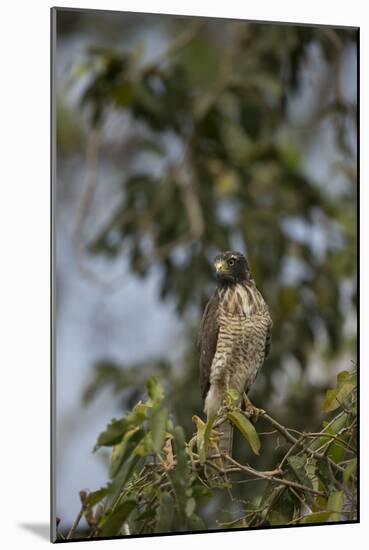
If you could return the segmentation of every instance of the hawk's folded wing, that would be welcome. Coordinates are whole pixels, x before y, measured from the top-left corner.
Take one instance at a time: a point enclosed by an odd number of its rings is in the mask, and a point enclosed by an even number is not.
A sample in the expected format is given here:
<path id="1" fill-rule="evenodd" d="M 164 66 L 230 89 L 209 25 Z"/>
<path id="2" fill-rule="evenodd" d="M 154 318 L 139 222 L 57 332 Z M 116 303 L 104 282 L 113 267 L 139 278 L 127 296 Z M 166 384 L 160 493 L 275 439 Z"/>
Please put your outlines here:
<path id="1" fill-rule="evenodd" d="M 210 387 L 210 373 L 213 360 L 216 351 L 219 331 L 218 316 L 219 298 L 217 290 L 215 292 L 207 304 L 201 322 L 197 345 L 200 356 L 200 383 L 203 401 L 205 399 Z"/>
<path id="2" fill-rule="evenodd" d="M 272 333 L 272 328 L 273 324 L 271 319 L 269 324 L 266 336 L 265 349 L 265 358 L 266 360 L 269 355 L 271 347 Z"/>

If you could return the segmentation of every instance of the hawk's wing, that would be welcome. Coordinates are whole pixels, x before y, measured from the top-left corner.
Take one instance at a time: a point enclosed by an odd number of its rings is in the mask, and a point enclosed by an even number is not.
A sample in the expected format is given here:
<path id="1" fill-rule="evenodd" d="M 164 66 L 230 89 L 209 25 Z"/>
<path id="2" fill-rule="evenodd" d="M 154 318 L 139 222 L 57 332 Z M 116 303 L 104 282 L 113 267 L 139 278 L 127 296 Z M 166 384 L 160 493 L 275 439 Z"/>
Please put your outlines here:
<path id="1" fill-rule="evenodd" d="M 219 330 L 218 319 L 218 312 L 219 300 L 218 291 L 215 292 L 208 302 L 205 308 L 200 327 L 197 344 L 200 355 L 200 383 L 203 401 L 205 399 L 210 387 L 210 372 L 212 363 L 216 350 Z"/>
<path id="2" fill-rule="evenodd" d="M 272 333 L 272 328 L 273 324 L 271 319 L 269 324 L 266 336 L 265 351 L 264 361 L 269 355 L 271 347 Z"/>

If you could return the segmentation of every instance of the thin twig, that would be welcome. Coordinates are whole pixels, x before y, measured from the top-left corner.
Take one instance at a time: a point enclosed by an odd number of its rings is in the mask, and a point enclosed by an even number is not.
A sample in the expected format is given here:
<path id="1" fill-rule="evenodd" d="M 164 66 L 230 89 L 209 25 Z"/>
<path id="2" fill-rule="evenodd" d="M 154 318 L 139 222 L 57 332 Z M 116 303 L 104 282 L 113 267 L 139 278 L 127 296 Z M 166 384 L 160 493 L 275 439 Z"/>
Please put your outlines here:
<path id="1" fill-rule="evenodd" d="M 68 534 L 66 538 L 68 540 L 72 538 L 75 533 L 75 532 L 84 513 L 85 509 L 85 505 L 83 503 L 76 517 Z"/>
<path id="2" fill-rule="evenodd" d="M 351 426 L 344 428 L 337 434 L 331 434 L 323 432 L 310 432 L 302 435 L 306 438 L 319 437 L 323 438 L 325 437 L 333 439 L 337 442 L 342 444 L 345 448 L 349 449 L 352 452 L 356 454 L 356 451 L 350 444 L 339 437 L 341 435 L 352 429 L 352 424 Z M 321 448 L 324 448 L 324 445 L 331 444 L 331 442 L 326 442 L 318 449 L 317 450 L 318 453 Z"/>
<path id="3" fill-rule="evenodd" d="M 281 433 L 282 433 L 287 440 L 301 448 L 306 452 L 312 456 L 321 460 L 326 460 L 327 457 L 325 455 L 313 450 L 301 442 L 289 433 L 289 430 L 279 423 L 273 418 L 264 411 L 260 415 L 267 420 L 271 424 Z M 338 471 L 342 472 L 345 470 L 338 464 L 337 464 L 328 457 L 328 461 L 330 462 L 331 466 L 338 470 Z M 304 438 L 308 435 L 299 433 L 301 438 L 301 434 Z M 326 436 L 325 432 L 322 432 L 321 435 Z M 327 429 L 327 425 L 325 429 Z"/>
<path id="4" fill-rule="evenodd" d="M 242 465 L 226 454 L 225 457 L 228 460 L 240 469 L 240 470 L 245 472 L 252 476 L 259 477 L 284 485 L 309 492 L 315 495 L 322 496 L 326 496 L 324 492 L 318 491 L 315 490 L 302 484 L 281 478 L 275 477 L 274 472 L 260 472 L 248 466 Z"/>
<path id="5" fill-rule="evenodd" d="M 269 415 L 264 411 L 262 413 L 261 411 L 261 416 L 276 428 L 279 432 L 283 434 L 286 439 L 292 443 L 296 443 L 297 439 L 290 434 L 288 429 L 286 428 Z"/>
<path id="6" fill-rule="evenodd" d="M 279 468 L 282 469 L 284 465 L 288 458 L 296 448 L 297 447 L 298 447 L 303 440 L 304 439 L 304 435 L 305 434 L 301 435 L 299 439 L 295 441 L 295 442 L 289 449 L 283 458 L 279 465 Z"/>
<path id="7" fill-rule="evenodd" d="M 61 539 L 65 540 L 65 536 L 63 534 L 59 529 L 60 522 L 61 522 L 60 518 L 56 518 L 56 531 L 57 537 L 58 535 Z"/>

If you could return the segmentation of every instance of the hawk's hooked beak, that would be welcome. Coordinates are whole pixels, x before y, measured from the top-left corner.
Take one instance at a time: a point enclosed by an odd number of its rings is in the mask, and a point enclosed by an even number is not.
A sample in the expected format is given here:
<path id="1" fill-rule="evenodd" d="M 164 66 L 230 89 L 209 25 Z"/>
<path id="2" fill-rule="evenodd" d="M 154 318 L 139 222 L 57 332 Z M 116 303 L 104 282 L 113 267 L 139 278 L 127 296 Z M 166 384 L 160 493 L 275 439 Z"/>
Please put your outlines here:
<path id="1" fill-rule="evenodd" d="M 217 260 L 214 265 L 217 273 L 227 273 L 228 271 L 228 266 L 226 261 L 224 260 Z"/>

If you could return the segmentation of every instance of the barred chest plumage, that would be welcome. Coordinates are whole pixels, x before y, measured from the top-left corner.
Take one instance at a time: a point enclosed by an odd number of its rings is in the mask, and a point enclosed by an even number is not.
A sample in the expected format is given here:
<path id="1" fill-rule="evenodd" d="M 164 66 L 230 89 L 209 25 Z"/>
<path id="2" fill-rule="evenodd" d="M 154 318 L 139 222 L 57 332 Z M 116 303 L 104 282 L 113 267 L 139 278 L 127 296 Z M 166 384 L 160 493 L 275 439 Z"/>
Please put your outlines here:
<path id="1" fill-rule="evenodd" d="M 212 362 L 210 374 L 210 389 L 205 402 L 205 410 L 208 415 L 215 414 L 221 405 L 221 401 L 227 388 L 234 388 L 240 393 L 247 391 L 252 385 L 265 359 L 266 339 L 272 323 L 268 308 L 261 294 L 252 280 L 227 287 L 219 289 L 219 302 L 218 317 L 219 333 L 216 351 Z"/>

